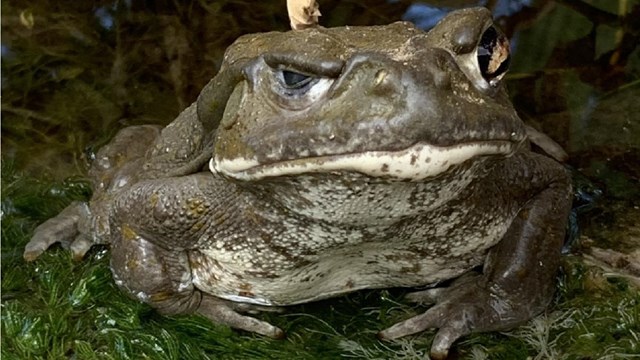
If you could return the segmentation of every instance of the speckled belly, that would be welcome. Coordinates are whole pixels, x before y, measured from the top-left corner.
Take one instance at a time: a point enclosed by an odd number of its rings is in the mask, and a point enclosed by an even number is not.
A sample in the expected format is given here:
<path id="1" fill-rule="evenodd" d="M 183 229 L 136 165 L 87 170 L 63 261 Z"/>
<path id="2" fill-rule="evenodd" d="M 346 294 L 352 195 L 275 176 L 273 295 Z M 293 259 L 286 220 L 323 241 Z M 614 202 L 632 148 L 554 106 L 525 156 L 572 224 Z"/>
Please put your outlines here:
<path id="1" fill-rule="evenodd" d="M 276 254 L 254 248 L 238 248 L 234 251 L 215 248 L 195 251 L 189 254 L 194 285 L 204 292 L 228 300 L 264 305 L 289 305 L 321 299 L 362 289 L 394 287 L 412 287 L 432 284 L 456 277 L 468 270 L 483 263 L 489 248 L 501 239 L 508 227 L 505 222 L 496 220 L 480 232 L 465 228 L 454 222 L 450 226 L 459 230 L 447 231 L 446 226 L 436 229 L 424 227 L 414 229 L 406 239 L 400 233 L 398 239 L 365 242 L 361 239 L 296 259 L 287 262 Z M 270 261 L 279 261 L 280 266 L 263 266 Z"/>

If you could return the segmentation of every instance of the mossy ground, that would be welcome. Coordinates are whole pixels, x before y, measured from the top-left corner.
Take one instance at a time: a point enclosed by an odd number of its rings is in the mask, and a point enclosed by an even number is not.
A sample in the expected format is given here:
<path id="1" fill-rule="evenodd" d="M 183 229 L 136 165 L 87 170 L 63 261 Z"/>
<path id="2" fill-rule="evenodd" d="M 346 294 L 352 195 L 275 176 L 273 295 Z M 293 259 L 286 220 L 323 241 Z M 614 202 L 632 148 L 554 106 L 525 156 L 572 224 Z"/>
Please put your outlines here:
<path id="1" fill-rule="evenodd" d="M 264 313 L 258 316 L 283 328 L 289 337 L 276 341 L 215 325 L 198 315 L 163 317 L 149 307 L 128 298 L 116 288 L 108 268 L 109 254 L 107 247 L 94 247 L 81 262 L 74 261 L 66 250 L 57 245 L 30 264 L 22 260 L 22 250 L 37 224 L 56 214 L 71 201 L 88 199 L 91 190 L 84 176 L 85 160 L 120 127 L 140 123 L 166 123 L 193 97 L 217 67 L 224 47 L 242 32 L 282 29 L 287 25 L 282 2 L 185 2 L 184 6 L 160 2 L 149 9 L 134 0 L 130 10 L 114 7 L 111 1 L 66 4 L 40 0 L 26 6 L 9 1 L 3 2 L 3 47 L 1 261 L 2 280 L 1 353 L 3 359 L 331 359 L 339 357 L 373 359 L 410 359 L 426 357 L 434 332 L 428 332 L 393 343 L 377 342 L 375 332 L 425 309 L 402 301 L 403 290 L 368 291 L 288 309 L 284 314 Z M 586 59 L 593 67 L 568 65 L 548 72 L 534 67 L 550 63 L 539 54 L 551 54 L 556 45 L 579 44 L 589 31 L 589 21 L 560 4 L 541 21 L 542 25 L 520 33 L 512 93 L 522 115 L 556 138 L 570 151 L 574 164 L 606 190 L 603 202 L 579 219 L 584 236 L 600 246 L 632 251 L 640 246 L 637 235 L 640 164 L 638 92 L 638 60 L 631 56 L 623 69 Z M 576 246 L 576 255 L 566 255 L 556 297 L 545 314 L 510 332 L 467 336 L 454 346 L 453 359 L 628 359 L 640 357 L 640 292 L 624 278 L 585 263 L 580 255 L 585 245 Z M 321 0 L 325 25 L 387 23 L 406 10 L 406 3 L 381 1 L 352 2 Z M 602 101 L 586 119 L 582 110 L 575 111 L 576 97 L 586 95 Z M 599 37 L 600 57 L 613 47 Z M 111 29 L 97 23 L 106 19 L 114 20 Z M 111 17 L 86 17 L 101 10 Z M 537 44 L 550 44 L 550 50 L 541 51 Z M 615 8 L 616 2 L 598 2 Z M 594 72 L 598 80 L 583 77 Z"/>

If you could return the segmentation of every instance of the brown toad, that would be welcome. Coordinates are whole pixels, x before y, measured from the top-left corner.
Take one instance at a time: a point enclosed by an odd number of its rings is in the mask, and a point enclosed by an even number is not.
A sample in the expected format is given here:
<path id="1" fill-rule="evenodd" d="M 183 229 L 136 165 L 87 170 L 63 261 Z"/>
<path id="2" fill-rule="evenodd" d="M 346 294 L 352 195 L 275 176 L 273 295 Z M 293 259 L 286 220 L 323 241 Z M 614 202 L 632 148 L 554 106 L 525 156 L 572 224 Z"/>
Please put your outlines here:
<path id="1" fill-rule="evenodd" d="M 471 332 L 499 330 L 515 326 L 542 311 L 551 299 L 570 202 L 571 182 L 563 167 L 552 159 L 530 152 L 525 128 L 508 99 L 501 80 L 508 67 L 508 43 L 494 27 L 488 10 L 477 8 L 453 12 L 427 34 L 406 23 L 372 27 L 317 28 L 283 33 L 276 32 L 243 36 L 228 49 L 221 71 L 204 89 L 196 102 L 185 110 L 167 127 L 142 126 L 125 128 L 99 154 L 90 172 L 95 190 L 90 203 L 74 203 L 57 216 L 41 225 L 26 248 L 25 258 L 32 261 L 51 244 L 61 240 L 80 258 L 94 243 L 111 244 L 111 267 L 117 284 L 127 292 L 165 313 L 199 312 L 215 322 L 273 337 L 283 336 L 281 329 L 238 312 L 253 306 L 284 306 L 317 300 L 362 289 L 425 286 L 464 275 L 483 264 L 482 275 L 465 275 L 446 288 L 435 288 L 412 295 L 413 299 L 432 299 L 436 304 L 424 313 L 380 332 L 381 338 L 392 339 L 431 328 L 438 328 L 431 355 L 444 358 L 454 340 Z"/>

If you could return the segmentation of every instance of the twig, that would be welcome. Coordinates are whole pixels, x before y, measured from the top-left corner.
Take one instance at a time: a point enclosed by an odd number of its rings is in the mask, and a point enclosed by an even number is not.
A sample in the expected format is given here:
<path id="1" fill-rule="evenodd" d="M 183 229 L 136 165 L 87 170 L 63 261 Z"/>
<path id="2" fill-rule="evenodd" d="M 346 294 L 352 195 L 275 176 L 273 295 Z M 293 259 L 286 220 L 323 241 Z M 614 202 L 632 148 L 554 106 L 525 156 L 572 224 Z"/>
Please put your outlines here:
<path id="1" fill-rule="evenodd" d="M 287 7 L 292 29 L 297 30 L 305 29 L 310 27 L 314 27 L 318 25 L 318 17 L 322 15 L 319 10 L 319 6 L 315 0 L 287 0 Z"/>

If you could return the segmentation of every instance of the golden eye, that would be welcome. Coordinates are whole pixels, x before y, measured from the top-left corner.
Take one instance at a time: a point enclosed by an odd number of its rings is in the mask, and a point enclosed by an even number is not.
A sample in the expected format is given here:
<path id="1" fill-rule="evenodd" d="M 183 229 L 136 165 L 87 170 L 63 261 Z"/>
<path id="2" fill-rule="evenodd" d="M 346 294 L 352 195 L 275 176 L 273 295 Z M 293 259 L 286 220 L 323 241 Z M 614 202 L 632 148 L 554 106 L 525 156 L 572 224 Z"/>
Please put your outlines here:
<path id="1" fill-rule="evenodd" d="M 477 55 L 480 71 L 484 79 L 493 84 L 502 78 L 508 69 L 510 61 L 510 53 L 509 42 L 505 35 L 491 25 L 483 34 L 477 48 Z"/>

